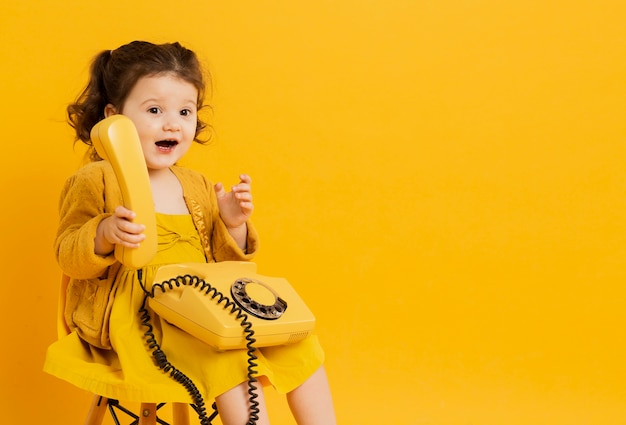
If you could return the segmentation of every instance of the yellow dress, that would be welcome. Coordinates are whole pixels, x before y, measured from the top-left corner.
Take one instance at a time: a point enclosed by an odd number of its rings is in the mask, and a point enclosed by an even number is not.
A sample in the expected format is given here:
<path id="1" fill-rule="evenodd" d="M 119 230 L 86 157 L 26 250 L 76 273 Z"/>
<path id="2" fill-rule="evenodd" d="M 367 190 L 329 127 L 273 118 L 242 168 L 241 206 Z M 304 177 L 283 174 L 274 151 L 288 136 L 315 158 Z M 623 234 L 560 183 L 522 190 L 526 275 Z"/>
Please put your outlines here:
<path id="1" fill-rule="evenodd" d="M 145 330 L 138 312 L 145 296 L 134 270 L 122 269 L 119 276 L 120 282 L 115 297 L 110 320 L 110 332 L 113 351 L 93 347 L 82 340 L 73 332 L 52 344 L 48 350 L 43 370 L 88 391 L 110 398 L 128 401 L 155 402 L 192 402 L 190 395 L 184 387 L 158 368 L 147 346 L 144 334 Z M 190 378 L 207 402 L 248 379 L 248 356 L 246 350 L 217 351 L 208 345 L 166 322 L 150 310 L 151 320 L 157 340 L 170 363 Z M 279 393 L 289 392 L 301 384 L 323 364 L 324 353 L 315 335 L 292 345 L 258 348 L 256 354 L 258 376 L 266 376 Z M 171 215 L 157 214 L 158 236 L 159 244 L 156 256 L 143 272 L 145 282 L 150 282 L 160 265 L 184 262 L 205 262 L 201 242 L 190 215 Z"/>

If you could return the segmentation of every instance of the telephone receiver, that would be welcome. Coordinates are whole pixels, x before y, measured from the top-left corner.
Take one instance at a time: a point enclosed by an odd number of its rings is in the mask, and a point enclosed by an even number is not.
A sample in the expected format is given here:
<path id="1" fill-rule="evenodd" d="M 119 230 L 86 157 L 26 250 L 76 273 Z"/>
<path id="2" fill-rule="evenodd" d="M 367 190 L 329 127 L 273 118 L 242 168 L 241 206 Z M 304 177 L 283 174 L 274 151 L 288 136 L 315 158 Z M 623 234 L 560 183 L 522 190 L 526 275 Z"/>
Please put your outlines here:
<path id="1" fill-rule="evenodd" d="M 146 282 L 153 290 L 148 302 L 151 308 L 165 320 L 219 350 L 240 349 L 246 347 L 248 343 L 236 319 L 213 299 L 192 286 L 173 286 L 169 291 L 161 290 L 169 286 L 163 282 L 175 281 L 185 275 L 204 280 L 222 295 L 231 299 L 247 315 L 254 331 L 254 337 L 259 347 L 294 343 L 303 339 L 313 332 L 315 317 L 286 279 L 257 274 L 255 263 L 239 261 L 224 261 L 216 263 L 188 263 L 167 265 L 159 268 L 152 282 Z M 104 119 L 95 125 L 91 132 L 91 141 L 99 156 L 111 163 L 121 189 L 124 206 L 137 214 L 133 221 L 145 225 L 145 239 L 138 248 L 130 249 L 116 244 L 115 258 L 128 268 L 139 269 L 151 262 L 157 250 L 156 216 L 148 173 L 138 134 L 133 122 L 125 116 L 117 114 Z"/>
<path id="2" fill-rule="evenodd" d="M 116 114 L 102 120 L 93 127 L 90 134 L 92 143 L 98 154 L 101 158 L 110 162 L 113 168 L 122 192 L 123 206 L 133 211 L 137 215 L 132 221 L 145 225 L 145 238 L 138 248 L 129 248 L 116 244 L 114 257 L 128 268 L 138 269 L 148 264 L 157 252 L 157 242 L 156 219 L 152 194 L 147 168 L 137 131 L 132 121 L 127 116 Z"/>

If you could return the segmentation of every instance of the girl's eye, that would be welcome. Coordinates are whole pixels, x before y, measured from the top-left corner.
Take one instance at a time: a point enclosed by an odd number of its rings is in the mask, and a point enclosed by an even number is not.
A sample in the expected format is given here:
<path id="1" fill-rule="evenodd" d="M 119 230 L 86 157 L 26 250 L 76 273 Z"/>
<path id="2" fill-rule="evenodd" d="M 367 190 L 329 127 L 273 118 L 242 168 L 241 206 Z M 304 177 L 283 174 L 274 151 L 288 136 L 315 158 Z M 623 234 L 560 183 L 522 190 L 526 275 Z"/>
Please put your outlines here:
<path id="1" fill-rule="evenodd" d="M 193 112 L 189 109 L 185 109 L 181 110 L 180 114 L 183 116 L 190 116 L 192 113 Z"/>
<path id="2" fill-rule="evenodd" d="M 148 109 L 148 112 L 152 114 L 156 114 L 159 113 L 159 108 L 155 107 L 152 107 Z"/>

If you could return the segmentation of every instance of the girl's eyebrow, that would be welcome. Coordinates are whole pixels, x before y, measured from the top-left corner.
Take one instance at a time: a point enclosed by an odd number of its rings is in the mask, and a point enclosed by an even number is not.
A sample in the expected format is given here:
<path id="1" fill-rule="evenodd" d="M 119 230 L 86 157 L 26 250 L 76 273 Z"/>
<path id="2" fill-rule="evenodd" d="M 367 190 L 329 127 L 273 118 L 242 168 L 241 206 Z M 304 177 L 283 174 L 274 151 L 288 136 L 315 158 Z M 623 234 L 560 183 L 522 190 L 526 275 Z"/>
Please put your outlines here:
<path id="1" fill-rule="evenodd" d="M 156 98 L 146 98 L 148 99 L 144 99 L 140 104 L 142 106 L 147 105 L 145 104 L 158 103 L 156 104 L 160 103 L 160 99 Z"/>
<path id="2" fill-rule="evenodd" d="M 152 103 L 160 104 L 164 102 L 164 100 L 160 98 L 150 98 L 143 100 L 140 104 L 141 106 Z M 192 106 L 197 108 L 197 103 L 195 99 L 193 100 L 189 99 L 184 101 L 180 103 L 185 107 Z"/>

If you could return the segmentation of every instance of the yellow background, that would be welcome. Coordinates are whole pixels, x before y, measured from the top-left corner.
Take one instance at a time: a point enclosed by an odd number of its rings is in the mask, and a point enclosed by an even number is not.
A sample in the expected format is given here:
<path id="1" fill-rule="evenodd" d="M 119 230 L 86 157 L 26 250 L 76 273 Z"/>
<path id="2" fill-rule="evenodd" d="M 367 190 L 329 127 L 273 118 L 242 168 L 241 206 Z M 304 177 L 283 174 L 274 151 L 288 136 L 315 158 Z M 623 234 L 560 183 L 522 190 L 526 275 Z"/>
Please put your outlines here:
<path id="1" fill-rule="evenodd" d="M 0 8 L 0 112 L 2 157 L 1 262 L 2 383 L 0 398 L 4 423 L 81 424 L 91 396 L 41 372 L 46 346 L 55 339 L 56 298 L 60 274 L 52 252 L 58 194 L 63 180 L 80 165 L 82 150 L 72 148 L 72 133 L 64 121 L 64 108 L 85 84 L 88 62 L 95 53 L 139 38 L 159 42 L 178 40 L 198 52 L 214 76 L 214 143 L 194 151 L 186 164 L 230 185 L 242 171 L 254 176 L 255 221 L 262 235 L 259 272 L 288 277 L 318 316 L 318 330 L 327 352 L 327 364 L 340 424 L 482 425 L 499 424 L 626 424 L 625 271 L 626 253 L 626 119 L 626 6 L 619 0 L 479 0 L 207 1 L 29 1 L 3 2 Z M 285 402 L 270 391 L 270 408 L 275 424 L 292 424 Z"/>

